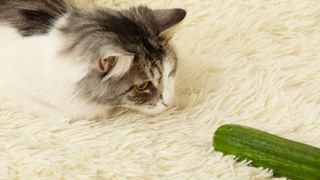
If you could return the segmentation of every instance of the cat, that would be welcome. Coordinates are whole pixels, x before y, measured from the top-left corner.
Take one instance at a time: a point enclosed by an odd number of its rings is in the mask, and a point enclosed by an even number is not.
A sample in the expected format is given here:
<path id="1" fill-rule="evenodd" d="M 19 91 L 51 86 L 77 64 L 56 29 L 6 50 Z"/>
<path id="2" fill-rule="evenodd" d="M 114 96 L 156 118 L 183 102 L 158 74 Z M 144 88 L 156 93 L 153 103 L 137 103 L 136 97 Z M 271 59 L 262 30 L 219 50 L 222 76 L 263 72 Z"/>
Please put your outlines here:
<path id="1" fill-rule="evenodd" d="M 104 116 L 109 108 L 116 107 L 124 107 L 139 111 L 146 114 L 158 114 L 173 106 L 175 79 L 177 65 L 177 57 L 174 47 L 169 43 L 172 36 L 172 29 L 186 17 L 186 11 L 182 9 L 157 9 L 153 10 L 145 6 L 132 7 L 128 9 L 120 10 L 98 7 L 85 9 L 76 7 L 64 0 L 0 0 L 0 87 L 1 97 L 7 97 L 15 98 L 14 105 L 24 102 L 27 96 L 30 100 L 23 106 L 27 108 L 34 107 L 33 102 L 39 102 L 43 106 L 47 105 L 56 110 L 72 117 L 85 118 L 94 118 Z M 43 111 L 37 106 L 36 111 Z"/>

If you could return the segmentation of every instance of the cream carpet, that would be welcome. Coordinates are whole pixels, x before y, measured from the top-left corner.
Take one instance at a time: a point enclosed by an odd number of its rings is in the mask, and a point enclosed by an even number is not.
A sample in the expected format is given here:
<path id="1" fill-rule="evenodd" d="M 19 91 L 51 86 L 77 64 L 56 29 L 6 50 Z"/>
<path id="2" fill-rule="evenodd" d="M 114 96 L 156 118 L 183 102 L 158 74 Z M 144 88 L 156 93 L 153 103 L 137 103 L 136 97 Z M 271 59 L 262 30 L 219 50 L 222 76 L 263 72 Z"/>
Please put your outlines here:
<path id="1" fill-rule="evenodd" d="M 117 8 L 124 8 L 132 5 L 146 4 L 154 8 L 181 7 L 188 11 L 188 17 L 181 26 L 173 41 L 177 48 L 180 58 L 179 68 L 177 76 L 176 102 L 175 108 L 159 116 L 147 117 L 134 112 L 116 112 L 112 118 L 98 121 L 79 121 L 70 123 L 70 119 L 35 115 L 15 109 L 0 108 L 0 179 L 152 179 L 272 179 L 272 172 L 247 166 L 246 163 L 235 163 L 233 158 L 214 151 L 211 145 L 213 132 L 222 124 L 233 123 L 246 125 L 268 131 L 287 138 L 320 147 L 320 3 L 316 0 L 274 0 L 270 1 L 260 0 L 157 0 L 96 0 L 96 4 Z M 94 2 L 94 0 L 75 0 L 82 5 Z"/>

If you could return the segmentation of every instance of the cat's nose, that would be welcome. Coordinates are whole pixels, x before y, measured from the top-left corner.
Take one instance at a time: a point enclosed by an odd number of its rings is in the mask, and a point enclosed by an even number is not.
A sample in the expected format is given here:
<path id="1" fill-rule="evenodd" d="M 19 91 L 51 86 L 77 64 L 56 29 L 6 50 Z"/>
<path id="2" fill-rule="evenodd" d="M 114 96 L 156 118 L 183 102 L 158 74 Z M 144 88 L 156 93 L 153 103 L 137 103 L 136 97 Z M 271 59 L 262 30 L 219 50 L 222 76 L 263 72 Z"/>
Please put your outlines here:
<path id="1" fill-rule="evenodd" d="M 168 108 L 170 108 L 172 105 L 172 103 L 164 102 L 161 103 Z"/>

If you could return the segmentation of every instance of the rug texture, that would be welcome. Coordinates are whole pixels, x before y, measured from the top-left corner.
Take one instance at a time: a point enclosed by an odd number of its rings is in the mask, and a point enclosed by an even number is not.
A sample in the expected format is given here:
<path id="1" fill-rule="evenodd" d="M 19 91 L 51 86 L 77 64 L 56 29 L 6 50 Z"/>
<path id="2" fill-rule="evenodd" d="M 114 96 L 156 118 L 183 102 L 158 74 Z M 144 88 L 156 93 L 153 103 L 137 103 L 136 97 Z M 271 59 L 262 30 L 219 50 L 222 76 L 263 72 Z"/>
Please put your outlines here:
<path id="1" fill-rule="evenodd" d="M 273 179 L 271 171 L 247 166 L 246 162 L 238 163 L 230 156 L 224 156 L 212 148 L 212 133 L 222 124 L 231 123 L 240 124 L 264 130 L 293 140 L 320 147 L 320 3 L 316 0 L 183 0 L 73 0 L 80 6 L 99 5 L 118 9 L 140 4 L 145 4 L 153 8 L 162 8 L 177 7 L 186 9 L 189 14 L 178 30 L 172 42 L 176 46 L 179 56 L 179 66 L 177 74 L 176 100 L 174 108 L 158 116 L 148 117 L 131 111 L 116 113 L 113 117 L 97 121 L 84 120 L 73 122 L 68 118 L 41 116 L 10 108 L 0 108 L 0 179 L 156 179 Z"/>

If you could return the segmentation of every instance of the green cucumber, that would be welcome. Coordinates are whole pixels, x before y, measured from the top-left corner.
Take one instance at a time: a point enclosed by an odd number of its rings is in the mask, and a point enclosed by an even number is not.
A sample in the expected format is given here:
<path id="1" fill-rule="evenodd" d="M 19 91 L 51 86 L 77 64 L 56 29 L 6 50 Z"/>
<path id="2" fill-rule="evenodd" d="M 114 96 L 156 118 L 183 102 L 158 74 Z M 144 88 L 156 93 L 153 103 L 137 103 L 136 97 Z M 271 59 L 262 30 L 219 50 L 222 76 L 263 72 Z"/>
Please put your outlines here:
<path id="1" fill-rule="evenodd" d="M 222 152 L 226 154 L 235 155 L 240 160 L 250 160 L 252 165 L 256 167 L 265 167 L 273 170 L 274 176 L 284 176 L 288 178 L 302 180 L 320 180 L 320 149 L 315 147 L 285 139 L 265 132 L 251 128 L 238 125 L 234 125 L 228 124 L 229 125 L 224 125 L 218 128 L 215 133 L 213 139 L 213 145 L 216 151 Z"/>

